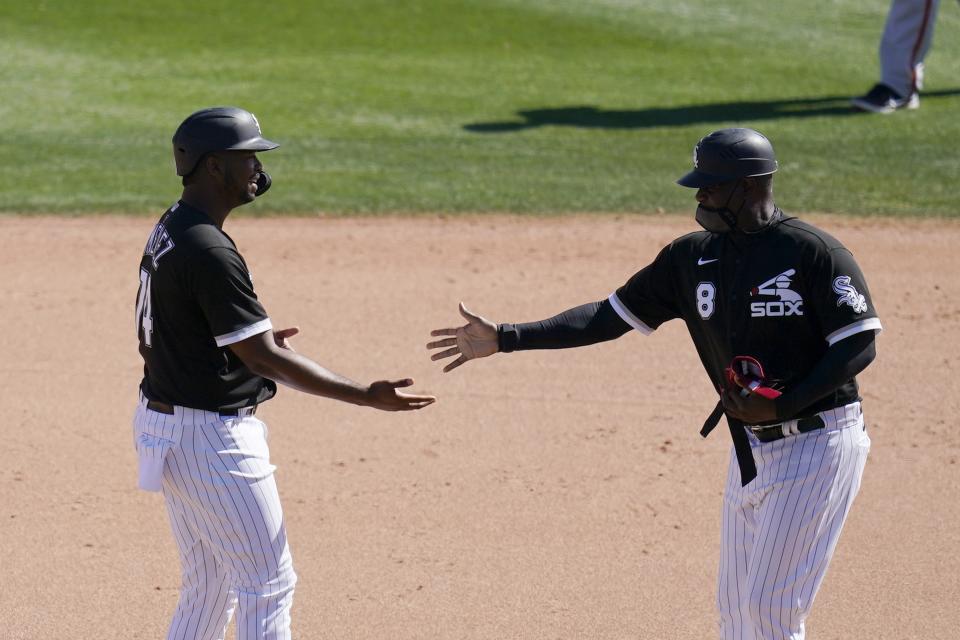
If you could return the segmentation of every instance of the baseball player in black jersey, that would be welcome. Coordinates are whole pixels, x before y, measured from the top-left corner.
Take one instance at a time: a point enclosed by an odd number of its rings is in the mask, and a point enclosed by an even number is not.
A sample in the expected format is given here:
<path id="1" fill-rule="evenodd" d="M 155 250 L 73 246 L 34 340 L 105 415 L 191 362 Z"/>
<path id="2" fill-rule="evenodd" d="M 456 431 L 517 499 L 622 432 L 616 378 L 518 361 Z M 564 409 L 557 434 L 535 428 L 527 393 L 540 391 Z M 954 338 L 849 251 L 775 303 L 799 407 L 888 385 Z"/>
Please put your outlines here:
<path id="1" fill-rule="evenodd" d="M 696 219 L 705 230 L 678 238 L 606 299 L 573 308 L 544 321 L 519 324 L 495 324 L 460 307 L 467 325 L 432 331 L 433 336 L 450 336 L 429 343 L 433 360 L 457 356 L 443 368 L 448 372 L 469 360 L 515 350 L 569 348 L 614 339 L 633 329 L 648 335 L 671 318 L 685 321 L 705 370 L 720 396 L 718 406 L 701 430 L 705 436 L 725 413 L 733 442 L 724 500 L 718 596 L 720 638 L 742 640 L 803 639 L 804 625 L 860 483 L 870 441 L 865 429 L 855 376 L 875 358 L 875 335 L 882 329 L 863 276 L 851 253 L 831 235 L 780 210 L 774 203 L 771 180 L 778 166 L 772 146 L 764 136 L 750 129 L 723 129 L 700 139 L 694 151 L 694 168 L 677 182 L 698 190 Z"/>
<path id="2" fill-rule="evenodd" d="M 387 411 L 420 409 L 434 402 L 434 397 L 401 393 L 413 380 L 380 380 L 365 386 L 333 373 L 292 349 L 287 339 L 299 332 L 297 328 L 276 330 L 256 296 L 249 271 L 233 240 L 223 230 L 223 223 L 234 208 L 253 201 L 272 184 L 256 154 L 279 146 L 263 138 L 256 118 L 245 110 L 230 107 L 206 109 L 192 114 L 178 128 L 173 139 L 176 167 L 184 186 L 182 198 L 165 212 L 149 236 L 140 265 L 140 284 L 136 305 L 136 323 L 144 371 L 134 423 L 134 438 L 139 460 L 139 487 L 163 493 L 181 561 L 183 585 L 167 638 L 171 640 L 221 639 L 236 607 L 238 639 L 290 639 L 290 607 L 296 581 L 267 443 L 266 425 L 254 416 L 259 405 L 275 396 L 278 381 L 301 391 Z"/>

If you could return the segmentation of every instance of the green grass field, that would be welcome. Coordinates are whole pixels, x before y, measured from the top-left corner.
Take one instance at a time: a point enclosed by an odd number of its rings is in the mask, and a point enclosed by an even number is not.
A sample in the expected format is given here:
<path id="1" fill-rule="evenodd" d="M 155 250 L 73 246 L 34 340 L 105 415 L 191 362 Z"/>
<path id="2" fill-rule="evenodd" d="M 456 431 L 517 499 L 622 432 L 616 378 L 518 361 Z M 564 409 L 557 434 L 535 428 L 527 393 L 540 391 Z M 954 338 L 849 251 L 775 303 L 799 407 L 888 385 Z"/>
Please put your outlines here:
<path id="1" fill-rule="evenodd" d="M 0 212 L 159 212 L 179 195 L 169 140 L 179 121 L 198 107 L 239 105 L 257 113 L 266 135 L 283 146 L 261 157 L 276 181 L 271 194 L 249 208 L 254 212 L 346 213 L 494 211 L 526 212 L 691 210 L 692 193 L 672 183 L 690 165 L 692 144 L 702 135 L 723 126 L 744 125 L 760 129 L 774 141 L 783 167 L 777 181 L 778 202 L 787 210 L 956 216 L 951 186 L 960 168 L 960 135 L 960 6 L 943 1 L 927 69 L 926 94 L 918 111 L 887 116 L 855 114 L 847 108 L 848 97 L 866 90 L 879 74 L 876 51 L 888 0 L 493 0 L 209 1 L 163 0 L 39 0 L 0 6 L 0 167 L 8 178 L 0 183 Z"/>

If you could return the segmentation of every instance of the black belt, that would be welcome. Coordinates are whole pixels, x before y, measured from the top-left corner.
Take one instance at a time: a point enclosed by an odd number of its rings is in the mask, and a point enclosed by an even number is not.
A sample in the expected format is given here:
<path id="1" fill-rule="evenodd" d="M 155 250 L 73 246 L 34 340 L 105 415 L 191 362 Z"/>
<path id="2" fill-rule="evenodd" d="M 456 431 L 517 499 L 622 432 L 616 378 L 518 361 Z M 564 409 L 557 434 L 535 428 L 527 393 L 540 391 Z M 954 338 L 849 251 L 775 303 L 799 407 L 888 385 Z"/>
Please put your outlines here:
<path id="1" fill-rule="evenodd" d="M 254 415 L 258 406 L 256 405 L 239 408 L 222 408 L 215 411 L 222 416 L 241 416 Z M 153 411 L 170 415 L 175 415 L 174 406 L 170 404 L 154 400 L 148 400 L 146 403 L 146 408 Z"/>
<path id="2" fill-rule="evenodd" d="M 790 432 L 784 435 L 783 424 L 777 424 L 773 425 L 746 427 L 759 441 L 766 443 L 781 439 L 789 435 L 795 435 Z M 796 431 L 799 433 L 805 433 L 825 428 L 825 423 L 819 415 L 812 416 L 814 417 L 799 419 L 796 423 Z"/>
<path id="3" fill-rule="evenodd" d="M 741 482 L 744 487 L 756 477 L 757 471 L 748 438 L 746 434 L 748 429 L 760 441 L 765 443 L 775 441 L 786 437 L 780 424 L 757 427 L 748 427 L 742 422 L 727 415 L 727 420 L 735 451 L 741 476 Z M 825 424 L 820 415 L 798 420 L 796 426 L 799 434 L 824 428 Z M 702 437 L 706 437 L 718 423 L 724 412 L 722 402 L 718 402 L 714 410 L 706 420 L 700 432 Z"/>
<path id="4" fill-rule="evenodd" d="M 742 486 L 745 486 L 756 477 L 757 471 L 750 445 L 743 423 L 734 417 L 726 416 L 737 459 L 741 477 Z M 700 432 L 701 436 L 705 438 L 713 430 L 724 415 L 724 408 L 722 402 L 718 402 L 714 410 L 706 420 Z"/>

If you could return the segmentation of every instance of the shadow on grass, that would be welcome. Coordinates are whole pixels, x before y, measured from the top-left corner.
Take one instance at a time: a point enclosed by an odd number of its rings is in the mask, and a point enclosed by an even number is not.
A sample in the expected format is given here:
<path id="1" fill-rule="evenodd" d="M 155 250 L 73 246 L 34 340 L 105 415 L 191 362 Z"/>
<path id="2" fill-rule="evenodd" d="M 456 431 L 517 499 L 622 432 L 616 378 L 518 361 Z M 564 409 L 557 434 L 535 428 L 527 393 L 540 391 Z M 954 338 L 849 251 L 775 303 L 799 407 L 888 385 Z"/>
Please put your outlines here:
<path id="1" fill-rule="evenodd" d="M 466 124 L 463 128 L 474 133 L 503 133 L 545 126 L 566 126 L 582 128 L 623 129 L 637 129 L 678 126 L 702 123 L 714 123 L 828 116 L 869 115 L 850 107 L 850 96 L 828 96 L 824 97 L 765 101 L 749 101 L 631 110 L 607 110 L 593 106 L 574 106 L 517 111 L 521 121 L 487 122 Z M 960 95 L 959 88 L 921 93 L 923 100 Z"/>

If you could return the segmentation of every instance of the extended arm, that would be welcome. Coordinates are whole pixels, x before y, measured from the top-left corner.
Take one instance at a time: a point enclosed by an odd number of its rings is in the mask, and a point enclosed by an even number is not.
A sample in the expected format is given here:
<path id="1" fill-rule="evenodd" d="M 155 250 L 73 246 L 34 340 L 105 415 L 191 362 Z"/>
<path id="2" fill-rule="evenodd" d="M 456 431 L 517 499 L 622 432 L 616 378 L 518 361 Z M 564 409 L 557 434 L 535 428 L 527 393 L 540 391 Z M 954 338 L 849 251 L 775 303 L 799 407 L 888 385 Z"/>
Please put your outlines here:
<path id="1" fill-rule="evenodd" d="M 575 307 L 548 319 L 530 323 L 497 325 L 482 317 L 471 313 L 460 303 L 460 313 L 469 322 L 463 326 L 431 331 L 431 336 L 454 336 L 432 342 L 427 345 L 429 349 L 448 347 L 445 351 L 435 352 L 430 359 L 437 360 L 452 356 L 459 356 L 443 368 L 444 372 L 450 371 L 468 360 L 488 356 L 499 351 L 508 352 L 519 350 L 568 348 L 583 346 L 617 338 L 629 330 L 630 326 L 619 317 L 608 301 L 604 300 Z"/>
<path id="2" fill-rule="evenodd" d="M 623 335 L 631 328 L 614 310 L 608 299 L 575 307 L 545 320 L 519 324 L 502 324 L 498 326 L 499 350 L 503 352 L 510 352 L 515 350 L 558 349 L 584 346 L 614 339 Z"/>
<path id="3" fill-rule="evenodd" d="M 755 394 L 744 397 L 726 390 L 722 397 L 723 404 L 729 414 L 749 424 L 754 424 L 776 420 L 787 420 L 797 417 L 800 411 L 834 391 L 866 368 L 875 358 L 875 331 L 863 331 L 837 342 L 828 349 L 824 356 L 807 376 L 792 388 L 784 391 L 783 395 L 772 401 Z"/>
<path id="4" fill-rule="evenodd" d="M 308 358 L 293 351 L 286 339 L 299 331 L 294 328 L 272 333 L 268 331 L 230 345 L 231 349 L 253 373 L 304 392 L 364 406 L 390 411 L 419 409 L 435 402 L 435 397 L 401 393 L 396 389 L 412 385 L 413 381 L 409 379 L 389 381 L 383 380 L 363 385 L 330 371 Z"/>

